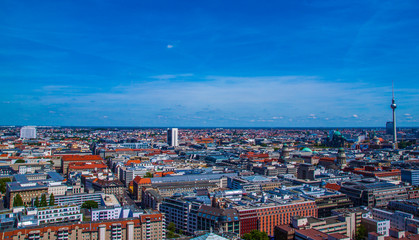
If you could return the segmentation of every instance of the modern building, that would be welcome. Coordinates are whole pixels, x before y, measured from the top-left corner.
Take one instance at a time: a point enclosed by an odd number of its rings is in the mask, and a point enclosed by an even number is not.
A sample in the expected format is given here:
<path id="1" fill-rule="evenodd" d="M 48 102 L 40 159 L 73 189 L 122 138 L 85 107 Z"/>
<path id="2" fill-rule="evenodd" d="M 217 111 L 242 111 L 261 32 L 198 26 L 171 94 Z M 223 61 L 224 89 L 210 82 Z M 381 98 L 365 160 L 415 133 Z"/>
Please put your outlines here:
<path id="1" fill-rule="evenodd" d="M 419 216 L 419 199 L 411 199 L 409 200 L 404 200 L 390 201 L 388 205 L 388 209 L 393 210 L 397 210 L 412 214 L 416 216 Z"/>
<path id="2" fill-rule="evenodd" d="M 381 235 L 388 236 L 389 236 L 390 224 L 390 220 L 381 220 L 369 218 L 363 218 L 361 222 L 364 227 L 366 228 L 367 232 L 375 232 Z"/>
<path id="3" fill-rule="evenodd" d="M 80 194 L 64 196 L 56 196 L 55 199 L 55 204 L 62 205 L 69 205 L 74 204 L 80 206 L 86 201 L 93 201 L 97 202 L 99 206 L 104 204 L 103 195 L 104 194 L 98 193 L 94 193 L 90 194 Z"/>
<path id="4" fill-rule="evenodd" d="M 33 208 L 33 211 L 35 211 L 35 215 L 37 215 L 38 225 L 45 224 L 49 224 L 63 222 L 78 222 L 83 220 L 83 215 L 80 211 L 80 206 L 74 205 L 67 206 L 63 205 L 56 205 L 58 206 L 53 206 L 37 208 Z"/>
<path id="5" fill-rule="evenodd" d="M 167 142 L 169 146 L 179 146 L 178 141 L 178 128 L 170 128 L 168 129 L 167 130 Z"/>
<path id="6" fill-rule="evenodd" d="M 306 199 L 315 201 L 318 209 L 318 217 L 323 218 L 331 216 L 333 210 L 345 208 L 349 208 L 353 207 L 353 203 L 346 195 L 339 192 L 323 188 L 308 185 L 304 185 L 301 187 L 289 187 L 287 193 L 294 194 L 302 197 Z"/>
<path id="7" fill-rule="evenodd" d="M 115 219 L 119 219 L 121 214 L 122 208 L 123 207 L 110 207 L 102 206 L 98 208 L 96 208 L 91 210 L 91 220 L 94 221 L 108 220 Z"/>
<path id="8" fill-rule="evenodd" d="M 407 226 L 407 225 L 411 223 L 412 222 L 408 220 L 416 220 L 413 218 L 413 214 L 411 214 L 399 211 L 392 212 L 376 208 L 372 209 L 373 218 L 377 220 L 390 220 L 390 226 L 391 228 L 395 228 L 401 230 L 406 230 Z M 416 225 L 417 225 L 419 221 L 417 219 L 416 221 Z"/>
<path id="9" fill-rule="evenodd" d="M 386 122 L 386 134 L 391 135 L 393 134 L 393 126 L 394 126 L 393 122 L 389 121 L 390 122 Z"/>
<path id="10" fill-rule="evenodd" d="M 198 231 L 197 224 L 197 215 L 199 210 L 202 203 L 197 201 L 176 197 L 172 197 L 170 198 L 165 198 L 159 206 L 161 214 L 162 212 L 165 216 L 166 222 L 168 224 L 172 222 L 176 225 L 176 229 L 181 230 L 185 233 L 190 234 L 194 234 L 197 229 Z"/>
<path id="11" fill-rule="evenodd" d="M 342 183 L 341 187 L 339 191 L 347 195 L 351 199 L 355 206 L 364 206 L 371 207 L 386 206 L 391 200 L 407 199 L 407 192 L 406 187 L 401 186 L 397 185 L 387 182 L 378 182 L 366 180 L 356 181 L 346 182 Z"/>
<path id="12" fill-rule="evenodd" d="M 314 180 L 315 178 L 315 166 L 311 164 L 307 163 L 304 163 L 299 165 L 297 173 L 297 178 L 300 179 L 305 179 Z"/>
<path id="13" fill-rule="evenodd" d="M 249 205 L 236 207 L 239 213 L 240 225 L 240 235 L 247 233 L 253 230 L 265 231 L 272 237 L 274 233 L 274 227 L 277 225 L 290 224 L 293 216 L 310 216 L 317 217 L 318 210 L 314 201 L 289 200 L 282 203 L 277 202 L 253 205 Z"/>
<path id="14" fill-rule="evenodd" d="M 266 190 L 271 190 L 281 186 L 281 183 L 277 181 L 272 181 L 272 179 L 268 178 L 259 175 L 255 175 L 253 176 L 240 176 L 229 177 L 227 180 L 227 184 L 228 188 L 232 189 L 243 190 L 243 191 L 248 193 L 255 192 L 260 192 Z"/>
<path id="15" fill-rule="evenodd" d="M 352 223 L 354 223 L 356 227 L 355 230 L 359 227 L 361 226 L 361 222 L 363 218 L 366 218 L 371 217 L 369 210 L 366 210 L 359 207 L 355 207 L 353 208 L 344 208 L 332 210 L 332 215 L 346 216 L 347 217 L 349 216 L 351 219 Z M 355 234 L 355 233 L 356 232 L 352 233 Z"/>
<path id="16" fill-rule="evenodd" d="M 197 230 L 205 230 L 207 231 L 213 229 L 214 231 L 221 232 L 240 234 L 240 223 L 239 214 L 236 209 L 226 209 L 215 207 L 203 205 L 198 209 L 197 220 Z"/>
<path id="17" fill-rule="evenodd" d="M 37 137 L 37 132 L 35 127 L 31 126 L 25 126 L 21 128 L 20 133 L 20 138 L 23 139 L 36 139 Z"/>
<path id="18" fill-rule="evenodd" d="M 305 217 L 299 217 L 297 216 L 292 218 L 292 222 L 291 224 L 293 228 L 300 229 L 315 229 L 328 234 L 338 233 L 354 238 L 355 234 L 356 225 L 352 222 L 350 217 L 345 216 L 341 215 L 339 216 L 334 216 L 325 218 Z"/>
<path id="19" fill-rule="evenodd" d="M 402 169 L 401 172 L 401 181 L 408 183 L 413 186 L 418 186 L 419 184 L 419 170 L 415 169 Z"/>

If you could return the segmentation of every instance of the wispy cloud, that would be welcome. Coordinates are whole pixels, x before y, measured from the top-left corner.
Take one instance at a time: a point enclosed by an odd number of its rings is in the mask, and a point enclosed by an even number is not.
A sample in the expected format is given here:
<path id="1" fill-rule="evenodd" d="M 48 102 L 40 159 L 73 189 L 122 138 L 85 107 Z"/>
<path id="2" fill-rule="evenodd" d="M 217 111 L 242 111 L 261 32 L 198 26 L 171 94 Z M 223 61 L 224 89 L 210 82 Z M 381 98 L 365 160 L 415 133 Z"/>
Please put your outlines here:
<path id="1" fill-rule="evenodd" d="M 37 100 L 37 104 L 63 106 L 67 107 L 69 112 L 76 112 L 89 115 L 100 114 L 116 120 L 128 117 L 133 120 L 140 119 L 149 125 L 162 124 L 176 124 L 199 125 L 203 123 L 216 125 L 231 124 L 245 125 L 250 122 L 261 124 L 283 126 L 292 122 L 296 126 L 312 126 L 333 124 L 338 125 L 343 121 L 347 125 L 380 125 L 383 117 L 389 115 L 388 100 L 385 96 L 387 88 L 377 88 L 361 82 L 357 84 L 329 82 L 315 76 L 269 76 L 253 77 L 207 76 L 199 77 L 192 74 L 150 76 L 149 81 L 127 85 L 120 85 L 113 90 L 104 92 L 84 92 L 76 97 L 59 94 L 68 92 L 69 86 L 49 85 L 42 87 L 43 90 L 53 91 L 54 95 L 47 95 Z M 192 77 L 197 81 L 177 81 L 186 77 Z M 357 112 L 358 113 L 347 116 L 347 112 Z M 366 117 L 359 118 L 360 113 Z M 350 120 L 357 119 L 356 123 Z"/>

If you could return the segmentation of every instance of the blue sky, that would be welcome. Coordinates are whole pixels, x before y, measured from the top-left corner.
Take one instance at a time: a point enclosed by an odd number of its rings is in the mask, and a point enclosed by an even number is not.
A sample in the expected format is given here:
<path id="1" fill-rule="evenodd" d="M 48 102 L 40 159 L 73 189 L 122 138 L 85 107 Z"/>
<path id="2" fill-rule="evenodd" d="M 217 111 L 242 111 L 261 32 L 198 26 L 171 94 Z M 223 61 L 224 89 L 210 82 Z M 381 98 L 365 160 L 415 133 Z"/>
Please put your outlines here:
<path id="1" fill-rule="evenodd" d="M 394 80 L 399 126 L 418 126 L 419 106 L 419 1 L 309 1 L 116 1 L 25 1 L 3 0 L 0 4 L 0 107 L 2 114 L 0 125 L 162 126 L 285 127 L 328 127 L 385 126 L 385 122 L 391 120 L 391 85 Z"/>

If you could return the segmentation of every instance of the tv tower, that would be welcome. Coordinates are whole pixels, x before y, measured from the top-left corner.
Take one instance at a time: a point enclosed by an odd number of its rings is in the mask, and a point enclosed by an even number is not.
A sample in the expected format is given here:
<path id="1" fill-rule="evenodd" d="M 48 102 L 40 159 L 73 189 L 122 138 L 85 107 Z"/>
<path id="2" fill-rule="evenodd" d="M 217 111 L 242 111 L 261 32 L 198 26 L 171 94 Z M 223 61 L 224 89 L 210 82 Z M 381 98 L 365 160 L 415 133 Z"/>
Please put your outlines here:
<path id="1" fill-rule="evenodd" d="M 396 102 L 395 104 L 394 89 L 394 82 L 393 80 L 392 89 L 392 102 L 391 106 L 390 106 L 393 112 L 393 149 L 397 149 L 397 140 L 396 123 L 396 116 L 395 111 L 397 107 Z"/>

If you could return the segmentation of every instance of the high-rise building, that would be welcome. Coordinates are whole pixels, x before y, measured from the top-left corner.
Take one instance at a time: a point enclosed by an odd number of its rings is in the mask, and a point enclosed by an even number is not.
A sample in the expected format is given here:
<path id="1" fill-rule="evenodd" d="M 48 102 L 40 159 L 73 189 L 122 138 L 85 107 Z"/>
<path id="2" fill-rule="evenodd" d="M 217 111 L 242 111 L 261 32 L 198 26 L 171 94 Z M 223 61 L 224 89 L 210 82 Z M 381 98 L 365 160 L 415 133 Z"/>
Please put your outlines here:
<path id="1" fill-rule="evenodd" d="M 26 127 L 22 127 L 20 131 L 20 138 L 25 139 L 34 139 L 38 136 L 35 135 L 37 135 L 36 128 L 31 126 L 24 126 Z"/>
<path id="2" fill-rule="evenodd" d="M 401 172 L 401 178 L 402 182 L 405 182 L 410 184 L 413 186 L 418 186 L 419 184 L 419 170 L 409 169 L 402 169 Z"/>
<path id="3" fill-rule="evenodd" d="M 171 128 L 170 130 L 170 127 L 167 131 L 167 142 L 169 145 L 170 146 L 179 146 L 178 141 L 178 128 Z"/>
<path id="4" fill-rule="evenodd" d="M 394 125 L 392 121 L 388 121 L 390 122 L 386 122 L 386 134 L 391 135 L 393 134 L 393 127 Z"/>
<path id="5" fill-rule="evenodd" d="M 396 115 L 395 111 L 397 106 L 395 103 L 394 90 L 394 86 L 392 89 L 392 103 L 390 107 L 392 108 L 393 114 L 393 149 L 397 149 L 397 140 L 396 123 Z"/>

